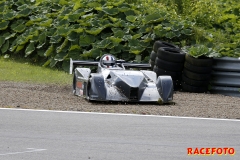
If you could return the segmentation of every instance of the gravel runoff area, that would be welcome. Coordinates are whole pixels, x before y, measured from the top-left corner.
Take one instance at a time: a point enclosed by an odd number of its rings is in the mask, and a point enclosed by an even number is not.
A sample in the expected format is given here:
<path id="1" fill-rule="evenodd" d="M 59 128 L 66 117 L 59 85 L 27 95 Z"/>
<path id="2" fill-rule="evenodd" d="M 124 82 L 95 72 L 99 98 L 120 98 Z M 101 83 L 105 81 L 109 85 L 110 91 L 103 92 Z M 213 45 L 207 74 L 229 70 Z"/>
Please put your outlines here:
<path id="1" fill-rule="evenodd" d="M 44 110 L 56 110 L 71 111 L 94 112 L 121 113 L 152 115 L 175 116 L 195 117 L 212 118 L 240 119 L 240 98 L 220 95 L 214 94 L 203 94 L 180 92 L 174 92 L 174 100 L 175 104 L 167 105 L 148 104 L 142 103 L 132 103 L 90 102 L 80 97 L 74 96 L 72 93 L 72 89 L 71 85 L 64 86 L 20 83 L 0 81 L 0 107 L 7 108 L 39 109 Z"/>

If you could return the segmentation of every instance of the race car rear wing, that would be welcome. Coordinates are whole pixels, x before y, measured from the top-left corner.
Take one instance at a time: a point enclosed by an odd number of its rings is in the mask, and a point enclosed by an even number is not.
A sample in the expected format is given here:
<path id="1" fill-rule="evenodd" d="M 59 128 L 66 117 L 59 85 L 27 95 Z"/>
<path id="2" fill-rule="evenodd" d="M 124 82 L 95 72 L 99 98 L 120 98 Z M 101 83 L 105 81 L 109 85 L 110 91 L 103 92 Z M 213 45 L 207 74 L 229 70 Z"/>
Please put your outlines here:
<path id="1" fill-rule="evenodd" d="M 98 66 L 99 62 L 97 61 L 92 61 L 78 60 L 72 60 L 70 57 L 70 70 L 69 74 L 72 74 L 72 72 L 75 66 Z"/>
<path id="2" fill-rule="evenodd" d="M 72 74 L 72 72 L 75 66 L 98 66 L 99 62 L 100 61 L 93 61 L 77 60 L 72 60 L 70 57 L 70 72 L 68 73 Z M 117 64 L 121 64 L 126 68 L 138 68 L 147 69 L 151 69 L 151 65 L 147 63 L 134 63 L 126 62 L 123 60 L 117 60 L 116 62 Z"/>

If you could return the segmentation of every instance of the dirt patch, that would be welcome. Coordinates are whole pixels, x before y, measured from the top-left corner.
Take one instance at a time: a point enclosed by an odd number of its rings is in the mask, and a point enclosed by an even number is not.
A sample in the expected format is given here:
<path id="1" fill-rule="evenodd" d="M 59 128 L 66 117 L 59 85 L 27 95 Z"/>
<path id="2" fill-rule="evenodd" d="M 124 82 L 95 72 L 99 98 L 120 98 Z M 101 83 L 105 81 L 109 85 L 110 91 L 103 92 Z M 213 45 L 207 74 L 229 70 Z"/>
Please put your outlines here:
<path id="1" fill-rule="evenodd" d="M 134 103 L 91 103 L 80 97 L 74 96 L 73 97 L 71 85 L 64 86 L 32 84 L 24 83 L 4 82 L 0 82 L 0 107 L 22 108 L 35 109 L 60 110 L 92 112 L 124 113 L 143 114 L 154 115 L 177 116 L 197 117 L 212 118 L 240 119 L 240 98 L 220 95 L 214 94 L 199 94 L 195 93 L 175 92 L 174 95 L 174 99 L 175 105 L 138 104 Z"/>

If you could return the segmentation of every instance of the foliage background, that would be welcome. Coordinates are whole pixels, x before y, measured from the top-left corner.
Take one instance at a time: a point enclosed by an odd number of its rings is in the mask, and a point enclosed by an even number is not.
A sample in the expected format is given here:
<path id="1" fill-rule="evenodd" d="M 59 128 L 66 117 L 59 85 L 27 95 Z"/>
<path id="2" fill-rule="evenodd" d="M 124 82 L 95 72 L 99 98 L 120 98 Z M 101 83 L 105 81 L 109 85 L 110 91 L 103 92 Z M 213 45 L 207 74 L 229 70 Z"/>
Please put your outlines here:
<path id="1" fill-rule="evenodd" d="M 34 63 L 47 66 L 68 70 L 70 58 L 77 59 L 86 59 L 93 60 L 106 53 L 110 53 L 119 58 L 130 60 L 134 60 L 138 54 L 142 56 L 142 62 L 148 62 L 154 41 L 159 40 L 167 41 L 175 44 L 181 47 L 205 46 L 215 53 L 219 53 L 223 56 L 240 57 L 240 4 L 235 0 L 129 0 L 30 0 L 0 0 L 0 55 L 7 57 L 23 57 Z"/>

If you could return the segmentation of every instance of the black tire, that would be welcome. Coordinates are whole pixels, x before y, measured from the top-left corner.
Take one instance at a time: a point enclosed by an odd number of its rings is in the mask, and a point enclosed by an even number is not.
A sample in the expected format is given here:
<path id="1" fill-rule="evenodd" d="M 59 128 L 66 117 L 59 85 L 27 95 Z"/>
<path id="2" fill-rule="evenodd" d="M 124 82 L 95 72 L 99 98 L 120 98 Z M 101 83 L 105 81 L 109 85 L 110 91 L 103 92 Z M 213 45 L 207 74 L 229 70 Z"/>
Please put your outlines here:
<path id="1" fill-rule="evenodd" d="M 151 68 L 152 71 L 155 65 L 155 61 L 150 60 Z"/>
<path id="2" fill-rule="evenodd" d="M 183 74 L 187 77 L 194 80 L 203 81 L 209 81 L 211 74 L 207 73 L 208 74 L 196 73 L 192 72 L 188 70 L 185 68 L 183 70 Z"/>
<path id="3" fill-rule="evenodd" d="M 161 41 L 155 41 L 154 45 L 153 46 L 153 51 L 157 53 L 158 49 L 158 48 L 163 47 L 176 48 L 177 50 L 177 47 L 179 50 L 179 47 L 178 47 L 177 46 L 167 42 Z"/>
<path id="4" fill-rule="evenodd" d="M 179 80 L 173 80 L 174 91 L 177 91 L 181 89 L 181 81 Z"/>
<path id="5" fill-rule="evenodd" d="M 189 85 L 183 82 L 182 81 L 182 86 L 181 84 L 183 91 L 184 91 L 196 93 L 203 93 L 208 91 L 208 87 L 197 87 Z"/>
<path id="6" fill-rule="evenodd" d="M 184 63 L 185 59 L 185 53 L 182 51 L 178 49 L 174 48 L 165 47 L 161 47 L 158 49 L 157 56 L 159 58 L 170 62 L 183 63 Z"/>
<path id="7" fill-rule="evenodd" d="M 165 70 L 177 72 L 181 72 L 183 69 L 183 63 L 180 63 L 170 62 L 160 59 L 157 57 L 155 61 L 155 65 L 159 67 L 157 68 L 161 68 Z"/>
<path id="8" fill-rule="evenodd" d="M 153 61 L 155 61 L 156 57 L 157 57 L 157 53 L 153 51 L 152 51 L 150 55 L 150 59 Z"/>
<path id="9" fill-rule="evenodd" d="M 211 73 L 212 71 L 212 67 L 211 66 L 209 67 L 201 66 L 203 67 L 193 65 L 187 62 L 184 63 L 184 68 L 185 68 L 190 71 L 197 73 Z"/>
<path id="10" fill-rule="evenodd" d="M 204 57 L 195 58 L 188 54 L 186 54 L 185 57 L 186 62 L 188 62 L 190 64 L 201 67 L 211 67 L 213 62 L 213 59 L 212 58 Z"/>
<path id="11" fill-rule="evenodd" d="M 182 81 L 189 85 L 197 87 L 204 87 L 208 86 L 209 82 L 208 80 L 204 81 L 200 81 L 191 79 L 187 77 L 183 74 L 182 77 Z"/>
<path id="12" fill-rule="evenodd" d="M 179 72 L 174 72 L 165 70 L 156 66 L 154 66 L 153 70 L 157 75 L 158 76 L 168 75 L 172 77 L 173 80 L 179 80 L 181 78 L 181 74 L 183 73 Z"/>

